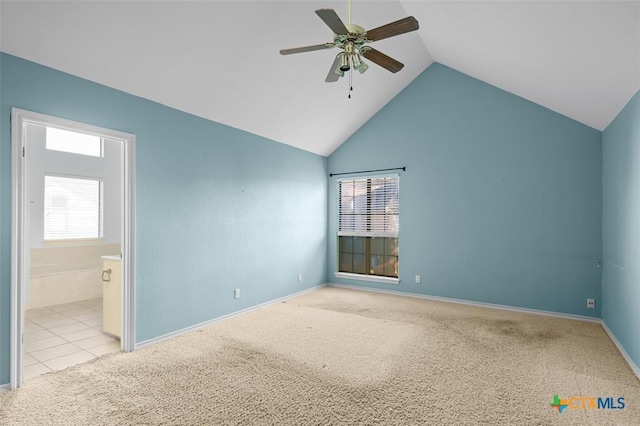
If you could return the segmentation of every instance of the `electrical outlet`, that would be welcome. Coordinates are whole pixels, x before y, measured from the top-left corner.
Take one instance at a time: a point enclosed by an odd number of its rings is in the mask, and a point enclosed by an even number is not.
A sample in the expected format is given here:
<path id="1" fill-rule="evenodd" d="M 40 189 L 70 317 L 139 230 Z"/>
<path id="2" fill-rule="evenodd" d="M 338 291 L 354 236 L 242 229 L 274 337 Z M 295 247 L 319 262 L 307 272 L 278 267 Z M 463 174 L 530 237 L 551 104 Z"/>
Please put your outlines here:
<path id="1" fill-rule="evenodd" d="M 587 299 L 587 308 L 592 309 L 596 308 L 595 307 L 595 299 Z"/>
<path id="2" fill-rule="evenodd" d="M 415 283 L 421 283 L 421 277 L 420 275 L 416 275 L 415 278 Z"/>
<path id="3" fill-rule="evenodd" d="M 298 273 L 298 282 L 302 282 L 302 273 Z"/>
<path id="4" fill-rule="evenodd" d="M 234 299 L 236 299 L 240 298 L 240 289 L 235 289 L 234 292 Z"/>

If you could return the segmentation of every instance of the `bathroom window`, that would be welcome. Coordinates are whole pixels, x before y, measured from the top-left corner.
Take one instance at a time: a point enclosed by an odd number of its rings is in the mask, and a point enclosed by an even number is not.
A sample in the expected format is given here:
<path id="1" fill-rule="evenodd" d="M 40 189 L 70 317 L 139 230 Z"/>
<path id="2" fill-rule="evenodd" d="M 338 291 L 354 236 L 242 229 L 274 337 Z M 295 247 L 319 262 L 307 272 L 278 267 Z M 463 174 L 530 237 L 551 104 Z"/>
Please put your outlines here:
<path id="1" fill-rule="evenodd" d="M 82 133 L 50 127 L 46 127 L 46 149 L 84 155 L 99 157 L 103 157 L 102 140 L 100 137 Z"/>
<path id="2" fill-rule="evenodd" d="M 103 182 L 97 179 L 45 175 L 44 202 L 44 241 L 51 240 L 91 239 L 102 237 L 103 215 L 102 203 L 103 197 Z"/>
<path id="3" fill-rule="evenodd" d="M 339 213 L 338 236 L 338 272 L 384 277 L 398 278 L 398 269 L 399 251 L 398 242 L 399 208 L 399 176 L 394 176 L 384 177 L 343 180 L 339 181 Z"/>

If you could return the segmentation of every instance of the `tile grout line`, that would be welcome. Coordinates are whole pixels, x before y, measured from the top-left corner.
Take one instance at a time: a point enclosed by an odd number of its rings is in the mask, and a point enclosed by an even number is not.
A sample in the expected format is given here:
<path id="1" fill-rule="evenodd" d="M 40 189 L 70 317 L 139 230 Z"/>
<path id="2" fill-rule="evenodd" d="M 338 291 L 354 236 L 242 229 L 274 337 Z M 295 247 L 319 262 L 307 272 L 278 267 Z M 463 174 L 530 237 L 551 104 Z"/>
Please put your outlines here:
<path id="1" fill-rule="evenodd" d="M 34 342 L 53 337 L 57 337 L 64 342 L 53 346 L 29 352 L 25 351 L 24 353 L 32 357 L 36 362 L 26 368 L 37 366 L 43 367 L 48 371 L 58 371 L 50 367 L 45 363 L 50 363 L 65 357 L 75 356 L 88 357 L 94 359 L 100 356 L 91 352 L 92 349 L 107 345 L 118 341 L 102 331 L 102 324 L 90 325 L 85 322 L 93 322 L 97 319 L 78 319 L 68 314 L 69 312 L 80 311 L 91 311 L 77 316 L 84 316 L 92 314 L 99 317 L 102 312 L 102 308 L 99 303 L 90 303 L 88 306 L 75 302 L 67 304 L 63 312 L 55 310 L 58 305 L 52 307 L 38 308 L 36 309 L 46 309 L 42 313 L 34 318 L 26 318 L 24 319 L 40 329 L 32 332 L 46 331 L 53 335 L 32 341 Z M 32 353 L 54 349 L 65 345 L 69 345 L 78 350 L 71 353 L 50 359 L 45 361 L 40 361 Z M 83 340 L 97 338 L 102 336 L 107 336 L 111 338 L 111 341 L 93 346 L 89 348 L 83 348 L 75 343 Z M 99 332 L 100 334 L 72 341 L 63 336 L 81 331 L 94 330 Z M 68 324 L 50 327 L 47 320 L 44 320 L 39 324 L 33 321 L 39 318 L 45 318 L 49 316 L 53 316 L 57 318 L 50 321 L 66 319 L 74 321 Z M 76 325 L 74 324 L 81 324 L 83 328 L 65 333 L 60 333 L 52 330 L 61 327 Z"/>

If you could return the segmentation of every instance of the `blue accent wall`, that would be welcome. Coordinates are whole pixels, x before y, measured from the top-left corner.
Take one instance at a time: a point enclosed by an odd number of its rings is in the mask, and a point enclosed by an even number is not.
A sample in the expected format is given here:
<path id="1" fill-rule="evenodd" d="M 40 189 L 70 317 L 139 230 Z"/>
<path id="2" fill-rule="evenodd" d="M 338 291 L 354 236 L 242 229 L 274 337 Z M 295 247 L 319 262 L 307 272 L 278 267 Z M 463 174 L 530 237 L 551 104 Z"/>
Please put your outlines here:
<path id="1" fill-rule="evenodd" d="M 0 157 L 0 384 L 9 382 L 11 195 L 11 140 L 9 126 L 11 108 L 15 107 L 135 134 L 136 138 L 136 269 L 137 342 L 143 341 L 321 284 L 326 283 L 327 191 L 327 159 L 229 127 L 8 55 L 2 53 L 0 119 L 2 123 Z M 241 299 L 233 299 L 234 288 L 241 288 Z M 211 102 L 225 102 L 211 94 Z M 303 283 L 298 282 L 298 272 L 303 273 Z"/>
<path id="2" fill-rule="evenodd" d="M 623 346 L 636 365 L 640 366 L 640 127 L 640 90 L 606 129 L 603 133 L 603 252 L 604 265 L 602 285 L 603 299 L 602 319 Z"/>
<path id="3" fill-rule="evenodd" d="M 328 277 L 333 282 L 414 293 L 596 317 L 600 317 L 601 295 L 601 261 L 602 159 L 601 132 L 435 62 L 329 157 L 329 171 L 335 173 L 406 166 L 408 171 L 400 173 L 399 285 L 371 283 L 334 278 L 337 267 L 337 248 L 336 177 L 329 181 Z M 586 309 L 586 298 L 596 298 L 596 309 Z M 421 275 L 421 284 L 414 283 L 415 275 Z"/>

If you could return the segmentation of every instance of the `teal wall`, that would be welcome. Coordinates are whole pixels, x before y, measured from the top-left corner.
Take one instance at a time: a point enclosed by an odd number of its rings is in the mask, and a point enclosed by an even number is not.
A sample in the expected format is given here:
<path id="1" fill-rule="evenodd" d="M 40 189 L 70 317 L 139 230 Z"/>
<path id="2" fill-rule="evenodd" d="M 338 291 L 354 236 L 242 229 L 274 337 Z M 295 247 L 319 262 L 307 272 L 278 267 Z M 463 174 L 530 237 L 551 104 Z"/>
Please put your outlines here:
<path id="1" fill-rule="evenodd" d="M 490 303 L 596 317 L 600 316 L 601 270 L 598 266 L 601 256 L 601 132 L 439 64 L 434 63 L 329 157 L 329 171 L 333 173 L 406 166 L 408 171 L 400 173 L 400 285 L 376 284 L 334 278 L 337 268 L 336 237 L 336 178 L 329 182 L 329 279 L 333 282 Z M 597 299 L 597 309 L 586 309 L 586 298 Z M 418 273 L 423 279 L 419 285 L 413 281 Z"/>
<path id="2" fill-rule="evenodd" d="M 322 157 L 194 116 L 8 55 L 3 54 L 1 65 L 0 142 L 0 327 L 0 384 L 9 382 L 11 191 L 11 143 L 9 125 L 11 106 L 135 134 L 136 138 L 136 244 L 136 277 L 137 341 L 143 341 L 326 282 L 326 263 L 327 159 Z M 233 300 L 233 288 L 241 288 L 241 299 Z M 298 272 L 303 273 L 303 283 L 297 281 Z M 212 103 L 225 101 L 212 96 Z"/>
<path id="3" fill-rule="evenodd" d="M 602 286 L 603 300 L 602 318 L 636 364 L 640 366 L 640 166 L 640 90 L 606 129 L 603 133 L 603 255 L 604 262 Z"/>
<path id="4" fill-rule="evenodd" d="M 329 281 L 377 288 L 597 317 L 601 316 L 635 361 L 640 364 L 640 337 L 638 333 L 640 294 L 638 257 L 640 234 L 640 153 L 640 92 L 603 133 L 437 63 L 432 65 L 327 159 L 4 54 L 0 58 L 0 384 L 9 382 L 9 338 L 11 205 L 10 110 L 15 107 L 136 134 L 137 226 L 136 272 L 137 342 L 152 338 Z M 327 180 L 327 173 L 407 166 L 407 172 L 401 172 L 400 281 L 399 286 L 337 279 L 333 274 L 336 270 L 336 178 Z M 596 298 L 597 309 L 586 310 L 585 298 Z M 241 288 L 242 298 L 233 300 L 233 288 Z M 413 282 L 416 274 L 423 276 L 420 285 Z M 297 283 L 297 272 L 303 272 L 303 283 Z"/>

